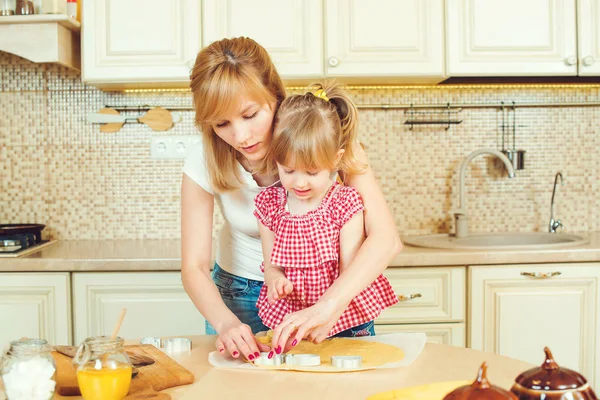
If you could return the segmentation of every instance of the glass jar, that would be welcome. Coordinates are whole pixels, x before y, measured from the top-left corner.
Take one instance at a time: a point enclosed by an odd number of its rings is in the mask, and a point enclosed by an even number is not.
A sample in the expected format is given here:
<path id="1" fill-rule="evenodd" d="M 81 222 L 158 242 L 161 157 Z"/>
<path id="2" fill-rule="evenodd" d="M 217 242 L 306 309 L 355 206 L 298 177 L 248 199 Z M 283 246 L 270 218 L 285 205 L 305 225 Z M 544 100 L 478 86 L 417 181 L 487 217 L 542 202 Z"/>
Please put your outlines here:
<path id="1" fill-rule="evenodd" d="M 77 373 L 77 380 L 82 397 L 86 400 L 122 400 L 128 393 L 132 376 L 132 364 L 124 350 L 124 342 L 122 338 L 111 339 L 107 336 L 89 337 L 81 344 L 73 361 L 78 364 Z"/>
<path id="2" fill-rule="evenodd" d="M 50 352 L 51 349 L 46 340 L 40 339 L 22 339 L 11 342 L 8 351 L 2 360 L 0 371 L 8 400 L 47 400 L 52 399 L 55 391 L 56 384 L 55 379 L 56 365 L 55 361 Z"/>

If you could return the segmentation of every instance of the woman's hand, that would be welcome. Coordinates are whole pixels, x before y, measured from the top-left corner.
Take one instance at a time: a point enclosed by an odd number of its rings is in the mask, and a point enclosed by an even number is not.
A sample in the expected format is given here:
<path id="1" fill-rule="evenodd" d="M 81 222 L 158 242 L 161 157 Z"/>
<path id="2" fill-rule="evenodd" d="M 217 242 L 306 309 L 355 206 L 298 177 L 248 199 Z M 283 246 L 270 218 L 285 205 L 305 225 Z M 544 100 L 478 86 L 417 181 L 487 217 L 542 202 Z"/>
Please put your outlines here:
<path id="1" fill-rule="evenodd" d="M 307 308 L 287 315 L 281 323 L 273 330 L 272 347 L 277 354 L 287 351 L 305 338 L 315 343 L 319 343 L 326 339 L 328 334 L 345 310 L 346 304 L 339 305 L 332 301 L 320 301 L 312 306 Z"/>
<path id="2" fill-rule="evenodd" d="M 251 361 L 260 356 L 260 352 L 268 351 L 271 349 L 267 345 L 260 343 L 253 334 L 249 325 L 237 321 L 220 329 L 215 343 L 217 351 L 222 354 L 228 353 L 234 358 L 239 358 L 241 354 L 247 359 Z"/>
<path id="3" fill-rule="evenodd" d="M 273 304 L 277 301 L 284 298 L 288 295 L 293 292 L 293 283 L 284 276 L 281 276 L 274 279 L 273 278 L 270 282 L 264 281 L 267 286 L 267 299 L 269 304 Z"/>

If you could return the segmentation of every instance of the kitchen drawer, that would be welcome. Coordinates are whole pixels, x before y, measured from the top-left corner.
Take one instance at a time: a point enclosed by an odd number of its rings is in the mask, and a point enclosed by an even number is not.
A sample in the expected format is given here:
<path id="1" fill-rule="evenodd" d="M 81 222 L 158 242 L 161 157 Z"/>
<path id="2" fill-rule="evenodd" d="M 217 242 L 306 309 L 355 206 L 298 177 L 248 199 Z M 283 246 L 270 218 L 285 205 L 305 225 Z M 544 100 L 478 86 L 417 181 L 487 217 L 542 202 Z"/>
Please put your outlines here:
<path id="1" fill-rule="evenodd" d="M 401 300 L 395 305 L 384 310 L 376 322 L 380 324 L 407 323 L 461 322 L 465 321 L 465 273 L 466 267 L 425 267 L 423 268 L 388 268 L 384 274 L 390 282 L 395 292 Z"/>
<path id="2" fill-rule="evenodd" d="M 408 332 L 425 333 L 427 337 L 427 342 L 432 343 L 444 344 L 461 347 L 466 347 L 466 332 L 465 323 L 447 323 L 445 324 L 404 324 L 382 325 L 376 325 L 375 329 L 377 335 L 395 332 Z"/>

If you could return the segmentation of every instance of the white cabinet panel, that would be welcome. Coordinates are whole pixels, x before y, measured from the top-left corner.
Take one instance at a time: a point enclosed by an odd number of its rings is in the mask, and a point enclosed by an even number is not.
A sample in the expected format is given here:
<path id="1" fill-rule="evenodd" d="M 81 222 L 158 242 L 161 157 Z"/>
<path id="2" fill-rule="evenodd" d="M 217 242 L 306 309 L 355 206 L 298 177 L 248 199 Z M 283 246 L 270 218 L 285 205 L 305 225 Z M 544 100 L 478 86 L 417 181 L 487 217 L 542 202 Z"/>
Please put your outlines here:
<path id="1" fill-rule="evenodd" d="M 579 75 L 584 76 L 600 76 L 600 0 L 578 0 L 578 44 L 579 66 Z"/>
<path id="2" fill-rule="evenodd" d="M 408 76 L 417 78 L 435 77 L 438 82 L 444 75 L 443 2 L 439 0 L 377 0 L 373 1 L 351 0 L 326 0 L 326 39 L 327 43 L 326 68 L 326 75 L 339 77 L 356 76 L 384 76 L 395 77 Z"/>
<path id="3" fill-rule="evenodd" d="M 51 345 L 66 345 L 71 343 L 70 279 L 68 273 L 0 273 L 0 349 L 11 341 L 24 337 L 46 339 Z"/>
<path id="4" fill-rule="evenodd" d="M 204 318 L 195 307 L 184 290 L 181 281 L 180 272 L 159 272 L 155 273 L 141 272 L 139 273 L 73 273 L 74 321 L 75 342 L 79 343 L 89 336 L 109 335 L 112 331 L 122 308 L 127 308 L 127 314 L 119 333 L 123 338 L 140 338 L 144 336 L 179 336 L 204 334 L 205 330 Z"/>
<path id="5" fill-rule="evenodd" d="M 476 76 L 577 75 L 576 15 L 575 0 L 446 0 L 446 30 L 447 72 L 448 76 Z"/>
<path id="6" fill-rule="evenodd" d="M 479 350 L 493 352 L 539 365 L 544 359 L 543 347 L 548 345 L 559 364 L 582 373 L 591 383 L 600 382 L 598 363 L 600 359 L 597 340 L 598 334 L 598 313 L 600 309 L 600 300 L 598 296 L 598 281 L 600 277 L 600 263 L 581 264 L 511 265 L 496 267 L 470 267 L 470 289 L 469 293 L 470 315 L 470 347 Z M 522 275 L 522 273 L 540 273 L 547 278 L 535 278 Z M 560 275 L 550 276 L 552 272 L 560 272 Z"/>
<path id="7" fill-rule="evenodd" d="M 464 323 L 450 323 L 448 324 L 406 324 L 384 325 L 376 325 L 375 330 L 377 335 L 396 332 L 406 332 L 425 333 L 427 337 L 427 342 L 450 345 L 460 347 L 465 347 L 466 339 L 466 331 Z"/>
<path id="8" fill-rule="evenodd" d="M 136 83 L 147 82 L 151 83 L 188 82 L 190 69 L 201 46 L 201 9 L 199 0 L 96 0 L 82 3 L 82 80 L 91 83 Z"/>
<path id="9" fill-rule="evenodd" d="M 251 1 L 241 0 L 204 0 L 204 46 L 226 37 L 230 38 L 243 36 L 253 38 L 266 49 L 271 57 L 278 71 L 283 78 L 306 78 L 313 77 L 317 78 L 323 76 L 323 30 L 322 19 L 323 11 L 322 0 L 255 0 Z"/>

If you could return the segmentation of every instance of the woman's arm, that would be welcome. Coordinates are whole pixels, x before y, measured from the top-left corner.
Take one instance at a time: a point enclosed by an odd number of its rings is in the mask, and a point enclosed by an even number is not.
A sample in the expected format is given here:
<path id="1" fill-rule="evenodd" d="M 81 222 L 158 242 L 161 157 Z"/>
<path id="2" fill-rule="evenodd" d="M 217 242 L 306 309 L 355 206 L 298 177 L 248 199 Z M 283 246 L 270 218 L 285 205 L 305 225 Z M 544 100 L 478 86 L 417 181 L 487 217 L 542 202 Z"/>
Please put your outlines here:
<path id="1" fill-rule="evenodd" d="M 233 357 L 239 357 L 240 353 L 247 357 L 260 351 L 249 326 L 244 324 L 230 311 L 221 298 L 220 294 L 210 275 L 214 200 L 214 196 L 204 190 L 196 183 L 184 174 L 182 183 L 181 202 L 182 277 L 183 285 L 188 295 L 196 307 L 218 332 L 217 349 L 223 353 L 226 348 Z"/>
<path id="2" fill-rule="evenodd" d="M 380 187 L 371 168 L 369 166 L 364 174 L 348 176 L 345 183 L 357 189 L 361 196 L 365 207 L 364 218 L 367 237 L 354 258 L 347 268 L 314 306 L 288 315 L 280 325 L 274 330 L 273 345 L 289 348 L 290 337 L 294 330 L 298 329 L 292 340 L 299 341 L 309 335 L 318 342 L 326 335 L 335 324 L 352 299 L 377 278 L 387 267 L 390 262 L 401 250 L 402 246 L 392 213 L 388 207 Z M 367 163 L 366 153 L 357 143 L 356 153 L 360 160 Z"/>

